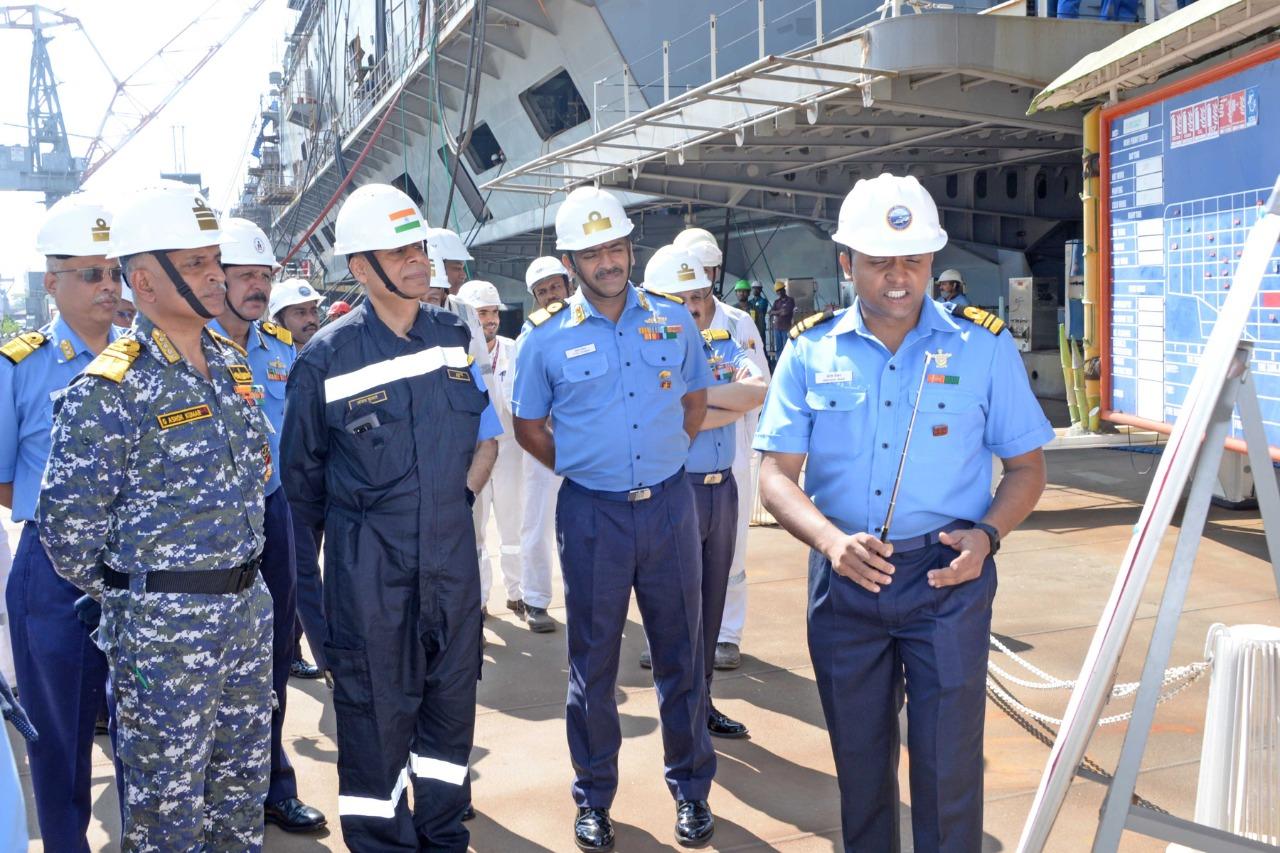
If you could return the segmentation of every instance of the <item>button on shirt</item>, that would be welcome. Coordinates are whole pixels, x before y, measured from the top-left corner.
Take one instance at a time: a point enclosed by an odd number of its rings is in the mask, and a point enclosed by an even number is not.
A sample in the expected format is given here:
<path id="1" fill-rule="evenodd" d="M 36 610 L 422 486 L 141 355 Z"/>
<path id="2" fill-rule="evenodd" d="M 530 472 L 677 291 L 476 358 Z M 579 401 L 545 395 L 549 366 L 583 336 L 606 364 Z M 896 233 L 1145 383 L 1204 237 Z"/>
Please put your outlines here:
<path id="1" fill-rule="evenodd" d="M 616 324 L 601 315 L 580 290 L 569 298 L 563 308 L 539 327 L 527 326 L 518 341 L 512 410 L 515 417 L 536 420 L 550 415 L 555 438 L 556 473 L 590 489 L 619 492 L 659 483 L 678 472 L 688 458 L 689 440 L 683 428 L 682 395 L 708 387 L 711 377 L 701 338 L 690 314 L 681 304 L 628 286 L 626 304 Z"/>
<path id="2" fill-rule="evenodd" d="M 686 468 L 691 473 L 702 474 L 725 470 L 732 466 L 735 454 L 737 420 L 723 426 L 699 432 L 691 444 Z M 712 387 L 729 384 L 734 381 L 736 370 L 747 366 L 752 376 L 759 375 L 758 369 L 746 351 L 731 338 L 725 340 L 704 341 L 704 350 L 712 378 Z"/>
<path id="3" fill-rule="evenodd" d="M 273 460 L 280 459 L 280 433 L 283 427 L 286 384 L 289 372 L 296 357 L 296 350 L 275 337 L 264 332 L 258 322 L 250 323 L 246 351 L 246 359 L 253 375 L 254 394 L 271 428 L 269 436 Z M 271 495 L 281 484 L 278 464 L 272 466 L 271 476 L 266 485 L 265 494 Z M 231 338 L 218 321 L 214 320 L 207 325 L 210 329 L 226 337 Z"/>
<path id="4" fill-rule="evenodd" d="M 266 424 L 260 409 L 237 392 L 241 372 L 249 371 L 233 349 L 202 332 L 200 341 L 211 377 L 200 375 L 144 315 L 122 337 L 137 340 L 141 350 L 119 382 L 87 373 L 71 384 L 56 405 L 49 461 L 39 499 L 40 537 L 58 573 L 82 589 L 102 590 L 102 581 L 96 565 L 99 554 L 115 570 L 132 573 L 169 570 L 197 571 L 230 569 L 260 555 L 263 544 L 263 501 L 270 454 Z"/>
<path id="5" fill-rule="evenodd" d="M 95 357 L 62 317 L 39 330 L 48 340 L 16 365 L 0 356 L 0 483 L 13 483 L 13 520 L 20 523 L 34 520 L 41 480 L 49 454 L 54 394 L 69 384 Z M 125 331 L 112 325 L 107 335 L 112 341 Z"/>
<path id="6" fill-rule="evenodd" d="M 1009 334 L 994 335 L 967 320 L 953 318 L 943 305 L 925 299 L 918 323 L 893 354 L 865 326 L 857 299 L 851 307 L 802 335 L 783 351 L 767 397 L 753 447 L 762 451 L 808 454 L 804 489 L 819 510 L 845 533 L 878 532 L 885 518 L 926 352 L 942 354 L 929 365 L 889 538 L 905 538 L 930 532 L 955 519 L 980 520 L 991 504 L 991 454 L 1007 459 L 1035 450 L 1053 439 L 1054 433 L 1030 389 L 1024 366 Z"/>

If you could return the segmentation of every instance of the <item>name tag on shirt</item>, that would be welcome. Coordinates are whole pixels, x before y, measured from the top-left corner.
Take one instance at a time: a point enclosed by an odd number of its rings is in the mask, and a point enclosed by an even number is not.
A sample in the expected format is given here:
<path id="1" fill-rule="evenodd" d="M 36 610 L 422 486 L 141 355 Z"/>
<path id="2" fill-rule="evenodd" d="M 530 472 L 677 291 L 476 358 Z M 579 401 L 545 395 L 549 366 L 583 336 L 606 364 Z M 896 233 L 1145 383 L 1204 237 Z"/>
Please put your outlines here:
<path id="1" fill-rule="evenodd" d="M 596 351 L 596 346 L 592 343 L 570 349 L 565 351 L 565 357 L 571 359 L 586 354 L 591 353 Z"/>
<path id="2" fill-rule="evenodd" d="M 851 370 L 845 371 L 835 371 L 819 373 L 815 374 L 815 384 L 828 384 L 847 383 L 852 381 L 853 375 Z"/>

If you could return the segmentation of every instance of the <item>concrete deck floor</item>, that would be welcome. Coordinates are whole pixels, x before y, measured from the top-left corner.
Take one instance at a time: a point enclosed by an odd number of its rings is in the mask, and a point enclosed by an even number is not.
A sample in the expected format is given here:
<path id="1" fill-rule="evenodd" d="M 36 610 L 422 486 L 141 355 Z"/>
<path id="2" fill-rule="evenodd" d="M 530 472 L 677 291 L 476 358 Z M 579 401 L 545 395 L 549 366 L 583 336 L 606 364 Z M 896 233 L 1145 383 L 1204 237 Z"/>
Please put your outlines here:
<path id="1" fill-rule="evenodd" d="M 749 553 L 750 605 L 741 669 L 717 675 L 714 693 L 718 708 L 751 726 L 751 740 L 716 742 L 720 767 L 710 802 L 719 820 L 713 846 L 720 850 L 830 851 L 839 845 L 839 821 L 833 765 L 805 642 L 805 551 L 780 529 L 754 528 Z M 1050 485 L 1036 513 L 1006 543 L 1000 559 L 1000 587 L 993 630 L 1018 641 L 1031 662 L 1061 678 L 1076 676 L 1147 489 L 1156 457 L 1105 450 L 1057 451 L 1049 455 Z M 512 617 L 490 618 L 473 759 L 474 801 L 479 814 L 471 825 L 473 849 L 480 851 L 572 851 L 570 773 L 564 730 L 565 634 L 533 635 Z M 1200 660 L 1207 628 L 1214 623 L 1280 622 L 1280 613 L 1257 514 L 1212 510 L 1171 662 Z M 613 812 L 621 851 L 672 849 L 673 807 L 661 778 L 661 747 L 652 679 L 636 662 L 643 640 L 635 607 L 625 636 L 618 694 L 625 738 L 620 758 L 621 786 Z M 320 836 L 292 837 L 268 827 L 266 847 L 272 851 L 344 850 L 337 825 L 334 714 L 321 682 L 292 683 L 286 732 L 303 799 L 328 813 L 332 826 Z M 988 702 L 986 736 L 985 851 L 1014 849 L 1048 752 Z M 1207 678 L 1159 708 L 1137 789 L 1146 798 L 1184 817 L 1193 811 L 1207 686 Z M 1077 780 L 1053 833 L 1050 849 L 1070 852 L 1089 848 L 1103 791 L 1098 784 Z M 93 850 L 114 850 L 119 825 L 108 754 L 100 749 L 94 767 L 94 820 L 89 833 Z M 1174 539 L 1170 534 L 1141 610 L 1119 673 L 1120 681 L 1138 677 Z M 1100 729 L 1088 751 L 1103 767 L 1113 767 L 1125 726 Z M 1068 694 L 1015 690 L 1019 697 L 1046 713 L 1061 715 Z M 911 848 L 905 752 L 902 771 L 904 843 Z M 1122 850 L 1162 851 L 1155 841 L 1126 834 Z M 501 591 L 495 591 L 491 612 L 502 613 Z M 563 619 L 559 600 L 551 612 Z"/>

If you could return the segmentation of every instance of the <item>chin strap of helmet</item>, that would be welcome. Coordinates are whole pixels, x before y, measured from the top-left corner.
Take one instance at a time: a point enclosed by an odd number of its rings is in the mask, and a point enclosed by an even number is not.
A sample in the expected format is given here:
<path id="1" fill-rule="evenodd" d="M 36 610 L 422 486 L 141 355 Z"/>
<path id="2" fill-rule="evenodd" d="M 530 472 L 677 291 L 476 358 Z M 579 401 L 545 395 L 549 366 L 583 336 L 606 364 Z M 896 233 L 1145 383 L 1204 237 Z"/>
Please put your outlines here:
<path id="1" fill-rule="evenodd" d="M 216 318 L 217 314 L 210 312 L 199 299 L 173 264 L 166 251 L 157 250 L 150 252 L 174 285 L 177 292 L 198 315 L 207 320 Z"/>
<path id="2" fill-rule="evenodd" d="M 409 296 L 400 291 L 391 281 L 383 269 L 376 257 L 374 251 L 365 251 L 362 254 L 380 280 L 389 291 L 403 299 L 417 301 L 415 297 Z"/>

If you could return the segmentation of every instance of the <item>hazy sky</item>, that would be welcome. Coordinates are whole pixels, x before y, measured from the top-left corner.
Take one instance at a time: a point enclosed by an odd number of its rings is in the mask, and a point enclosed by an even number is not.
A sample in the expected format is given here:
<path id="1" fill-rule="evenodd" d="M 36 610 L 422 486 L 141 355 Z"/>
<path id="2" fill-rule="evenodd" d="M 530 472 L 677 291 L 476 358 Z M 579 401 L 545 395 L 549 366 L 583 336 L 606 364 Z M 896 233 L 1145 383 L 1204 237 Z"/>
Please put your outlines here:
<path id="1" fill-rule="evenodd" d="M 174 127 L 185 133 L 185 171 L 201 172 L 213 207 L 224 211 L 238 194 L 247 159 L 250 130 L 267 95 L 269 71 L 278 69 L 286 35 L 296 17 L 283 0 L 265 0 L 262 6 L 150 125 L 89 179 L 88 189 L 109 194 L 175 169 Z M 228 32 L 253 0 L 118 0 L 109 3 L 73 0 L 64 4 L 49 3 L 49 7 L 78 18 L 118 79 L 124 79 L 198 15 L 200 21 L 174 43 L 160 62 L 150 64 L 140 77 L 136 96 L 149 106 L 156 104 L 201 56 Z M 82 34 L 73 27 L 55 28 L 49 50 L 74 155 L 83 156 L 105 113 L 114 86 Z M 0 192 L 0 278 L 18 278 L 18 290 L 24 286 L 26 271 L 43 267 L 43 259 L 33 251 L 34 237 L 44 211 L 42 193 Z M 25 144 L 31 31 L 0 29 L 0 145 Z M 122 115 L 109 125 L 108 139 L 120 139 L 125 128 L 136 123 L 136 115 Z M 118 100 L 116 108 L 135 114 L 137 108 Z"/>

